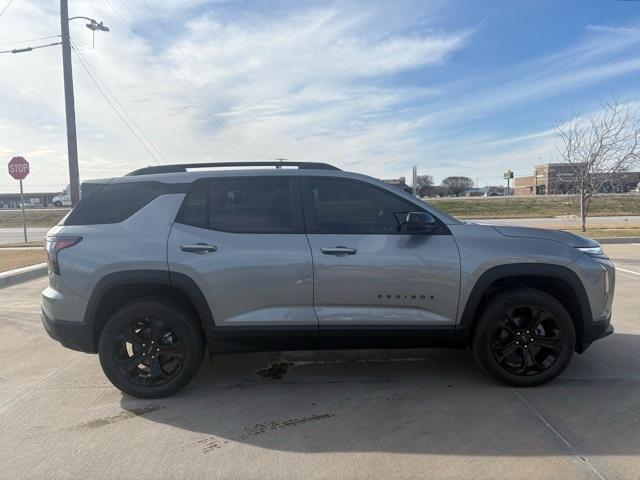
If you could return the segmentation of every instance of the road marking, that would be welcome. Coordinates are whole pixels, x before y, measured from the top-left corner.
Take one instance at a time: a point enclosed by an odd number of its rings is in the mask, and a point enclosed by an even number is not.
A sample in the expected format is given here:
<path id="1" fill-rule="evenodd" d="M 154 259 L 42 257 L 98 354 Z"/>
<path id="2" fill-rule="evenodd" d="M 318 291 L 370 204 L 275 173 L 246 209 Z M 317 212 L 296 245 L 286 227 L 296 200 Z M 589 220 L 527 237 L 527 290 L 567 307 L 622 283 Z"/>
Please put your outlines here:
<path id="1" fill-rule="evenodd" d="M 589 460 L 583 455 L 566 439 L 547 421 L 537 409 L 526 400 L 524 398 L 520 393 L 513 388 L 511 388 L 512 392 L 539 418 L 548 429 L 552 431 L 556 437 L 562 441 L 579 461 L 585 465 L 595 477 L 601 480 L 606 480 Z"/>
<path id="2" fill-rule="evenodd" d="M 620 267 L 616 267 L 616 270 L 640 276 L 640 272 L 638 272 L 621 268 Z"/>

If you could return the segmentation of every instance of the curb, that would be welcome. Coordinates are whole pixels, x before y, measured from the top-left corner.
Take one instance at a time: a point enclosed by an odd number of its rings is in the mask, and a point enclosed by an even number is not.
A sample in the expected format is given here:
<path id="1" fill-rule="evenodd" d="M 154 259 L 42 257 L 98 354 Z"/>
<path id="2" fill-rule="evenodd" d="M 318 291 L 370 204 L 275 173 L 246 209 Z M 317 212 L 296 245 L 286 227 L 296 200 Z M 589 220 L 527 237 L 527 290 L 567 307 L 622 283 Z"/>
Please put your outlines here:
<path id="1" fill-rule="evenodd" d="M 46 263 L 43 263 L 20 268 L 0 273 L 0 289 L 34 279 L 46 275 L 48 268 Z"/>
<path id="2" fill-rule="evenodd" d="M 593 238 L 597 241 L 602 244 L 621 244 L 640 243 L 640 237 L 604 237 L 602 238 Z"/>

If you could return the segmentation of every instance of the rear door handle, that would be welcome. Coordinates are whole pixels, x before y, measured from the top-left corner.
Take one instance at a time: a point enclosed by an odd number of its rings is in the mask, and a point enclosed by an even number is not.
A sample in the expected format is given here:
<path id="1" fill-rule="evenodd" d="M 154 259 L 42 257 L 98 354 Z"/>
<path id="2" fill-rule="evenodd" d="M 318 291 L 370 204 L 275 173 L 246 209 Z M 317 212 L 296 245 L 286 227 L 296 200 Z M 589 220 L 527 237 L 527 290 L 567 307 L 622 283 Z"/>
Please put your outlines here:
<path id="1" fill-rule="evenodd" d="M 217 250 L 217 246 L 203 243 L 198 243 L 194 244 L 185 244 L 181 245 L 181 250 L 185 252 L 191 253 L 204 254 L 211 252 L 215 252 Z"/>
<path id="2" fill-rule="evenodd" d="M 350 255 L 354 255 L 357 253 L 357 249 L 342 246 L 338 246 L 336 247 L 329 247 L 321 248 L 321 253 L 326 255 L 345 256 Z"/>

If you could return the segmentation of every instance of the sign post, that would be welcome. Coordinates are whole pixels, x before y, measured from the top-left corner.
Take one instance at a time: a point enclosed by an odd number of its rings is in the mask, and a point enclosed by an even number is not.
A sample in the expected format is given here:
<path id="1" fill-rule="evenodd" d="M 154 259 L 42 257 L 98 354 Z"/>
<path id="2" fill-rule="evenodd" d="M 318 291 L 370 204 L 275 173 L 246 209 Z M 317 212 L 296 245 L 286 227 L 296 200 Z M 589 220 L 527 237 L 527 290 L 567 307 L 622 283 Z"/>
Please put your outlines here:
<path id="1" fill-rule="evenodd" d="M 514 178 L 514 174 L 513 171 L 509 170 L 506 170 L 504 173 L 504 179 L 507 180 L 507 190 L 506 194 L 509 195 L 510 195 L 510 180 Z"/>
<path id="2" fill-rule="evenodd" d="M 20 186 L 20 200 L 22 213 L 24 238 L 25 244 L 27 241 L 26 216 L 25 212 L 23 186 L 22 180 L 29 174 L 29 163 L 22 157 L 15 157 L 9 162 L 8 167 L 9 173 L 14 179 L 19 180 Z"/>

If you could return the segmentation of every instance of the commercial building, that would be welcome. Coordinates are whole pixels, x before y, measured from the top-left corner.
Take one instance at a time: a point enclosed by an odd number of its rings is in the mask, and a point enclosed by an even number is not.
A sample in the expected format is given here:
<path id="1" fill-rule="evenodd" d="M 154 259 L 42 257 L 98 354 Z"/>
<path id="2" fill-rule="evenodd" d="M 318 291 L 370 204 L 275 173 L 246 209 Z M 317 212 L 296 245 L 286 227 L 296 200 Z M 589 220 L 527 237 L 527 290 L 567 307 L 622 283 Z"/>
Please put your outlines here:
<path id="1" fill-rule="evenodd" d="M 515 178 L 514 187 L 515 196 L 549 195 L 573 193 L 575 189 L 576 178 L 571 165 L 564 163 L 548 163 L 535 166 L 534 171 L 532 176 L 523 176 Z M 621 172 L 616 175 L 602 187 L 602 193 L 623 193 L 633 191 L 637 188 L 640 181 L 640 172 Z"/>
<path id="2" fill-rule="evenodd" d="M 382 179 L 382 181 L 389 184 L 401 189 L 408 193 L 412 193 L 412 187 L 406 184 L 406 176 L 405 178 L 404 176 L 397 179 Z"/>

